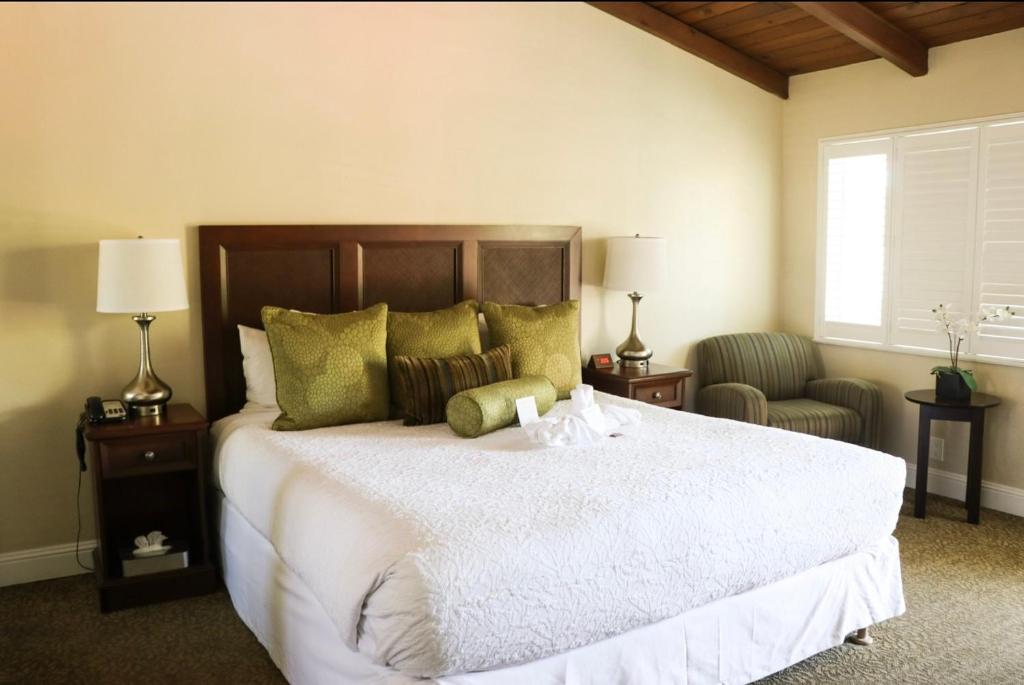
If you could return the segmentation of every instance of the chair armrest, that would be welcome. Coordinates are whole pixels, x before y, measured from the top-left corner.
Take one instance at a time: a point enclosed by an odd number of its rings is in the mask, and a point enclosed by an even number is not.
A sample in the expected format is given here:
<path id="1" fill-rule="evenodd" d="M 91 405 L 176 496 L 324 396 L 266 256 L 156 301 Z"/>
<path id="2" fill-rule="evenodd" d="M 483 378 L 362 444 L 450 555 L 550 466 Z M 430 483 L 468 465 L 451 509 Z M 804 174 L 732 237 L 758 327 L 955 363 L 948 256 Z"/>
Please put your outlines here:
<path id="1" fill-rule="evenodd" d="M 767 426 L 767 402 L 764 394 L 754 386 L 738 383 L 722 383 L 704 387 L 697 393 L 697 408 L 699 413 L 709 416 L 724 418 Z"/>
<path id="2" fill-rule="evenodd" d="M 847 378 L 831 378 L 809 381 L 806 386 L 806 397 L 818 401 L 848 408 L 854 410 L 862 417 L 863 427 L 860 444 L 875 449 L 879 448 L 882 407 L 882 395 L 880 390 L 875 384 L 861 379 Z"/>

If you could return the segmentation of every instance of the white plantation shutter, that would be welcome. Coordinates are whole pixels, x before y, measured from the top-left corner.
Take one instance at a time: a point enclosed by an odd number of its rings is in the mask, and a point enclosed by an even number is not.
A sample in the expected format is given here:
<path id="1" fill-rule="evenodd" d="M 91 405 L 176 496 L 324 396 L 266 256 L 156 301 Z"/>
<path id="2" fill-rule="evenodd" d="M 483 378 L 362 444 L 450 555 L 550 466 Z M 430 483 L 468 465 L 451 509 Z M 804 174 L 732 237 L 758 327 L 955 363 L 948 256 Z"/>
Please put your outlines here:
<path id="1" fill-rule="evenodd" d="M 887 227 L 892 138 L 882 139 L 825 145 L 823 149 L 823 166 L 824 174 L 822 219 L 824 227 L 823 253 L 820 258 L 825 268 L 822 276 L 824 293 L 818 331 L 827 337 L 867 342 L 882 343 L 885 335 L 885 287 Z"/>
<path id="2" fill-rule="evenodd" d="M 1011 306 L 1018 315 L 1006 320 L 982 324 L 972 341 L 972 351 L 978 354 L 1020 359 L 1024 358 L 1024 119 L 985 125 L 981 132 L 980 200 L 977 215 L 977 232 L 975 270 L 975 304 L 982 306 Z"/>
<path id="3" fill-rule="evenodd" d="M 892 328 L 889 341 L 894 345 L 946 350 L 946 336 L 937 331 L 931 310 L 941 303 L 946 304 L 957 318 L 972 315 L 977 309 L 974 299 L 974 260 L 979 134 L 978 125 L 900 136 L 897 141 L 893 219 L 894 243 L 892 266 Z"/>
<path id="4" fill-rule="evenodd" d="M 974 319 L 981 312 L 1008 307 L 1017 315 L 980 324 L 961 346 L 962 359 L 1024 364 L 1024 115 L 1019 115 L 821 142 L 817 302 L 815 334 L 820 339 L 841 344 L 873 344 L 883 349 L 947 351 L 947 338 L 937 328 L 932 310 L 941 303 L 948 306 L 954 319 Z"/>

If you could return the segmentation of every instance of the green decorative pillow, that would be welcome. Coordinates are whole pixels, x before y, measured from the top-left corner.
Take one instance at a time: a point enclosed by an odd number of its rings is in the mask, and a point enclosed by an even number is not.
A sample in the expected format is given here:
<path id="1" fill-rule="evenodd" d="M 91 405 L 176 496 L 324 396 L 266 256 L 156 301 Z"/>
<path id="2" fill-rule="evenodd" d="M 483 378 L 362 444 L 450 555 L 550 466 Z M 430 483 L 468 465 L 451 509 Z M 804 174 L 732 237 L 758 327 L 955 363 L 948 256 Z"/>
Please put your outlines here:
<path id="1" fill-rule="evenodd" d="M 261 313 L 273 360 L 277 399 L 281 412 L 271 427 L 275 430 L 301 430 L 328 426 L 388 419 L 389 400 L 386 355 L 387 304 L 378 304 L 361 311 L 329 315 L 310 314 L 269 306 L 263 307 Z"/>
<path id="2" fill-rule="evenodd" d="M 579 336 L 579 301 L 572 300 L 552 305 L 533 307 L 502 305 L 486 302 L 482 306 L 492 346 L 506 344 L 511 347 L 513 375 L 517 378 L 530 375 L 543 375 L 550 379 L 557 391 L 559 399 L 567 399 L 571 390 L 582 382 Z"/>
<path id="3" fill-rule="evenodd" d="M 391 401 L 391 414 L 392 418 L 408 414 L 406 396 L 393 360 L 397 356 L 432 358 L 444 358 L 459 355 L 477 354 L 481 352 L 478 318 L 478 307 L 475 300 L 467 300 L 446 309 L 415 313 L 389 312 L 387 318 L 387 352 Z"/>
<path id="4" fill-rule="evenodd" d="M 454 395 L 465 390 L 512 379 L 511 358 L 508 346 L 500 346 L 482 354 L 457 356 L 439 359 L 397 356 L 392 360 L 401 382 L 406 403 L 404 425 L 418 425 L 444 422 L 447 402 Z"/>
<path id="5" fill-rule="evenodd" d="M 446 411 L 448 424 L 455 433 L 463 437 L 471 438 L 486 434 L 511 424 L 516 418 L 516 400 L 531 395 L 535 397 L 539 416 L 549 411 L 556 401 L 556 390 L 550 380 L 543 376 L 527 376 L 521 378 L 492 384 L 460 392 L 449 400 Z"/>

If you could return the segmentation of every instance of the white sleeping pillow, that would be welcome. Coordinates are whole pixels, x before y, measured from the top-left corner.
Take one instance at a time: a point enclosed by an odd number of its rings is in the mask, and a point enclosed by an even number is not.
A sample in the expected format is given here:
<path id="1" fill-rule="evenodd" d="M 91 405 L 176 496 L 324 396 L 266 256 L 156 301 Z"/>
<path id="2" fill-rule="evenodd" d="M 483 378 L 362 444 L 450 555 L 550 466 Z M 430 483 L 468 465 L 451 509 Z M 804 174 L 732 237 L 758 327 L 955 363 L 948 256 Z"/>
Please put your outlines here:
<path id="1" fill-rule="evenodd" d="M 246 409 L 277 409 L 276 386 L 273 363 L 267 335 L 264 330 L 238 325 L 241 351 L 243 358 L 243 372 L 246 383 Z"/>

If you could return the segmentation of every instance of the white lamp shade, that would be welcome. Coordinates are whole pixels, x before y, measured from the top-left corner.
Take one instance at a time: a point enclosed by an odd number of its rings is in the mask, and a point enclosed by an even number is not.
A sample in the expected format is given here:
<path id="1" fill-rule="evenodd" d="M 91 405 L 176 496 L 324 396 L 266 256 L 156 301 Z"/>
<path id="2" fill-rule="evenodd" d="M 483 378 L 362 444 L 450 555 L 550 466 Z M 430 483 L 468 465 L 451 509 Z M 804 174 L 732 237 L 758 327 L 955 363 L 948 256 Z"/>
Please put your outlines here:
<path id="1" fill-rule="evenodd" d="M 188 309 L 188 304 L 180 242 L 176 239 L 141 239 L 101 240 L 99 244 L 99 259 L 97 301 L 97 311 L 108 313 L 146 313 Z"/>
<path id="2" fill-rule="evenodd" d="M 666 239 L 659 237 L 636 237 L 614 237 L 608 238 L 604 280 L 604 287 L 611 290 L 634 291 L 642 293 L 655 291 L 665 287 L 667 280 L 667 264 Z"/>

